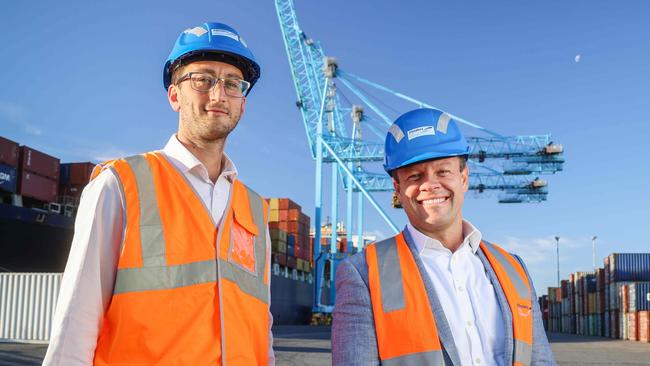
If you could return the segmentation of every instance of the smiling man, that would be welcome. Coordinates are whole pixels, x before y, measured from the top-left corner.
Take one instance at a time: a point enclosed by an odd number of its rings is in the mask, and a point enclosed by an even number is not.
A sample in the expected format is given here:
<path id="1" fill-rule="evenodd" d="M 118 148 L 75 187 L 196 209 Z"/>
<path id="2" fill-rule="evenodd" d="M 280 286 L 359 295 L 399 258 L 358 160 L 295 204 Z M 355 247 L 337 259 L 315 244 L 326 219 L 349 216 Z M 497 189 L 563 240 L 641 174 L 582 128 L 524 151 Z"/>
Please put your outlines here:
<path id="1" fill-rule="evenodd" d="M 386 138 L 384 169 L 392 177 L 395 190 L 409 221 L 403 231 L 394 237 L 369 245 L 364 251 L 342 262 L 336 274 L 336 303 L 333 320 L 332 347 L 334 365 L 521 365 L 556 365 L 544 331 L 533 285 L 522 261 L 518 257 L 483 239 L 481 232 L 462 216 L 464 196 L 468 189 L 469 173 L 467 162 L 469 147 L 455 121 L 448 115 L 435 109 L 418 109 L 401 115 L 390 128 Z"/>
<path id="2" fill-rule="evenodd" d="M 240 121 L 248 94 L 260 76 L 260 68 L 241 36 L 232 28 L 222 23 L 205 23 L 181 32 L 163 68 L 163 83 L 170 106 L 179 115 L 178 130 L 161 150 L 110 161 L 98 166 L 83 193 L 75 225 L 75 233 L 53 321 L 53 333 L 43 365 L 273 365 L 270 302 L 270 241 L 267 228 L 267 204 L 261 197 L 238 180 L 236 167 L 224 152 L 227 137 Z"/>

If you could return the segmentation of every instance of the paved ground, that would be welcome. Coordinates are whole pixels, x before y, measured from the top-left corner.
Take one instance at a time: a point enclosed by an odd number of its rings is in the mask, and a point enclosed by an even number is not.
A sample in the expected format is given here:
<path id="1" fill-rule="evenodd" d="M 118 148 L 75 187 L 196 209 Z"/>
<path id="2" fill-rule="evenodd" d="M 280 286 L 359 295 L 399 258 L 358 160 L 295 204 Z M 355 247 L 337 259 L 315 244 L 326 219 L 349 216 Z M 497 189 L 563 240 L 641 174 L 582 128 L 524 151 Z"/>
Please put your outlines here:
<path id="1" fill-rule="evenodd" d="M 650 365 L 650 343 L 642 343 L 609 339 L 597 337 L 587 337 L 554 333 L 550 333 L 549 338 L 559 366 L 587 365 L 622 366 Z M 331 364 L 330 347 L 330 327 L 288 326 L 276 326 L 274 330 L 275 339 L 274 346 L 278 366 L 323 366 Z M 31 366 L 40 365 L 46 349 L 47 345 L 5 343 L 0 343 L 0 366 L 18 365 L 25 366 Z"/>

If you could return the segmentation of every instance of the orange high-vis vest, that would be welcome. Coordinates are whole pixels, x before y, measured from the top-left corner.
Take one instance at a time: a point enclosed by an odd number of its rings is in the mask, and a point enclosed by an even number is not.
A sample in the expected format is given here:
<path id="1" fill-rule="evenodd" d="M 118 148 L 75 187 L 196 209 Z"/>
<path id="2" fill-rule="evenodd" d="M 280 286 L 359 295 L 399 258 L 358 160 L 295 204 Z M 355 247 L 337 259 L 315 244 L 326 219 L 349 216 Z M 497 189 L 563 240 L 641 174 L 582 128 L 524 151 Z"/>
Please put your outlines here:
<path id="1" fill-rule="evenodd" d="M 396 236 L 368 246 L 366 252 L 369 286 L 377 340 L 379 357 L 383 365 L 433 366 L 444 365 L 443 353 L 434 317 L 422 277 L 428 273 L 421 273 L 404 237 L 403 232 Z M 513 366 L 530 366 L 532 355 L 532 332 L 533 324 L 530 286 L 524 269 L 514 257 L 496 245 L 482 242 L 480 247 L 494 270 L 503 289 L 512 314 L 514 343 Z"/>
<path id="2" fill-rule="evenodd" d="M 269 355 L 269 249 L 267 245 L 267 204 L 261 197 L 237 180 L 233 181 L 227 206 L 219 228 L 213 221 L 211 215 L 185 178 L 159 151 L 112 161 L 95 170 L 94 177 L 103 169 L 111 169 L 118 178 L 125 199 L 126 228 L 120 252 L 112 299 L 105 313 L 97 343 L 94 365 L 267 365 Z"/>

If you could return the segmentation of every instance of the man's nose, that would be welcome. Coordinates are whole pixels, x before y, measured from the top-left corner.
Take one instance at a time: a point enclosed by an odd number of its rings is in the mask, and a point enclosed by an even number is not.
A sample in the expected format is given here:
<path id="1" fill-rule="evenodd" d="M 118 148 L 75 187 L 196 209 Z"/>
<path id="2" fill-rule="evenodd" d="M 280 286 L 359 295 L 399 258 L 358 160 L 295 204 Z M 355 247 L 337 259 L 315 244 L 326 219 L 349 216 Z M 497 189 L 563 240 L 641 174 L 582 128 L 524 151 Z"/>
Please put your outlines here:
<path id="1" fill-rule="evenodd" d="M 209 95 L 211 100 L 219 100 L 217 101 L 225 100 L 226 96 L 225 97 L 225 92 L 222 79 L 221 81 L 219 78 L 213 88 L 209 91 Z"/>

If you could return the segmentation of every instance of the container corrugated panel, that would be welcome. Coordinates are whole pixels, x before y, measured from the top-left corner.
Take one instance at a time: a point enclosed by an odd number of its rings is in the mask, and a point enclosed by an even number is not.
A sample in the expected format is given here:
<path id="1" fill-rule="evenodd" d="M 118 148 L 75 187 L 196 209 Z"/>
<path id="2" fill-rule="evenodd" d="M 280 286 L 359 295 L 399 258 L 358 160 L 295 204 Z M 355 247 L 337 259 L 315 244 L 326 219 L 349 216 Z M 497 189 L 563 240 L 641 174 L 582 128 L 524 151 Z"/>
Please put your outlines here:
<path id="1" fill-rule="evenodd" d="M 609 263 L 610 269 L 610 282 L 627 281 L 650 281 L 650 253 L 614 253 L 610 255 Z"/>
<path id="2" fill-rule="evenodd" d="M 58 181 L 53 180 L 30 172 L 24 171 L 19 176 L 17 192 L 24 196 L 29 197 L 46 202 L 55 202 L 58 190 Z"/>
<path id="3" fill-rule="evenodd" d="M 65 163 L 60 165 L 60 183 L 68 185 L 84 185 L 88 183 L 92 172 L 95 166 L 95 164 L 88 162 L 80 162 L 78 163 Z"/>
<path id="4" fill-rule="evenodd" d="M 619 312 L 615 310 L 613 310 L 609 312 L 610 320 L 610 338 L 614 338 L 615 339 L 620 337 L 620 326 L 619 328 L 620 321 Z"/>
<path id="5" fill-rule="evenodd" d="M 628 285 L 629 299 L 629 311 L 641 311 L 650 310 L 650 282 L 639 282 Z"/>
<path id="6" fill-rule="evenodd" d="M 635 312 L 629 312 L 631 313 L 627 313 L 627 317 L 628 321 L 627 326 L 628 328 L 627 333 L 627 339 L 635 341 L 639 340 L 638 339 L 637 318 L 637 313 Z"/>
<path id="7" fill-rule="evenodd" d="M 640 311 L 637 316 L 639 341 L 645 343 L 650 343 L 650 311 Z"/>
<path id="8" fill-rule="evenodd" d="M 0 273 L 0 339 L 5 340 L 47 342 L 50 336 L 52 319 L 61 283 L 62 274 L 58 273 Z"/>
<path id="9" fill-rule="evenodd" d="M 8 165 L 2 164 L 0 162 L 0 191 L 3 191 L 12 193 L 16 193 L 17 183 L 17 173 L 15 168 Z"/>
<path id="10" fill-rule="evenodd" d="M 15 142 L 0 136 L 0 163 L 8 165 L 15 168 L 18 166 L 19 158 L 19 144 Z"/>
<path id="11" fill-rule="evenodd" d="M 34 173 L 58 181 L 60 168 L 60 160 L 56 158 L 27 146 L 21 146 L 20 151 L 20 169 Z"/>

